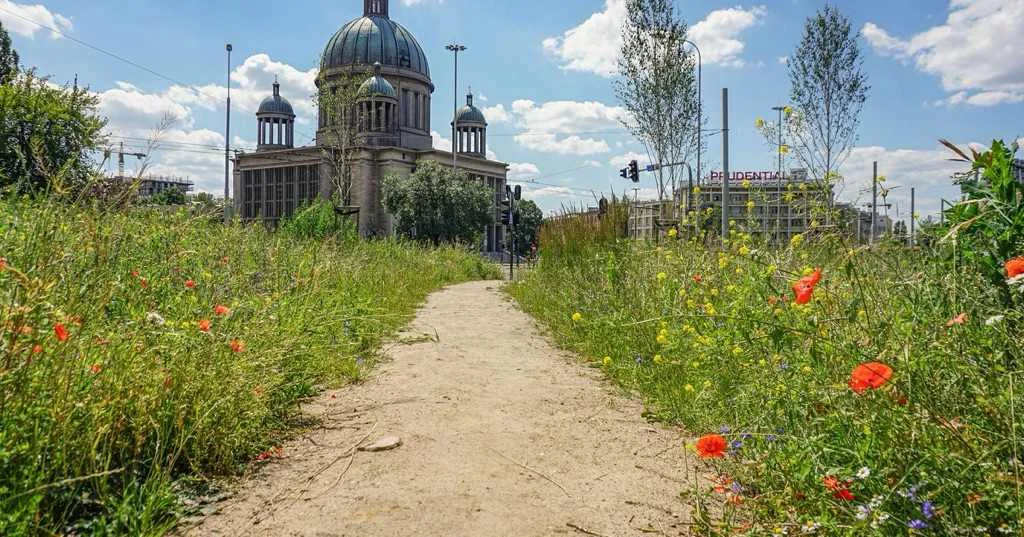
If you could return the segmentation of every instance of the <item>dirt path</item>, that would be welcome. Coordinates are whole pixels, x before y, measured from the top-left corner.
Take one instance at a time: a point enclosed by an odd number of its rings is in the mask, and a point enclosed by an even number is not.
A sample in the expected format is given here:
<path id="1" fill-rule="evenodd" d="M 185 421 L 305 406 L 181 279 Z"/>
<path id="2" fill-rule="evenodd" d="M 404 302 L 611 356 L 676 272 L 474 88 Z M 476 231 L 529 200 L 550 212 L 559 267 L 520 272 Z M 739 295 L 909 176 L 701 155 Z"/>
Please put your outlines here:
<path id="1" fill-rule="evenodd" d="M 431 296 L 404 337 L 429 335 L 432 340 L 394 347 L 389 353 L 392 358 L 365 384 L 325 394 L 307 412 L 322 419 L 323 427 L 283 447 L 285 456 L 266 465 L 201 525 L 186 531 L 185 535 L 304 536 L 316 537 L 439 536 L 567 536 L 687 535 L 687 510 L 677 497 L 688 474 L 681 433 L 644 422 L 640 403 L 623 398 L 594 370 L 581 365 L 540 336 L 532 319 L 518 309 L 499 291 L 499 282 L 475 282 L 452 287 Z M 353 446 L 370 444 L 382 436 L 400 436 L 403 445 L 393 450 L 373 453 L 352 450 Z"/>

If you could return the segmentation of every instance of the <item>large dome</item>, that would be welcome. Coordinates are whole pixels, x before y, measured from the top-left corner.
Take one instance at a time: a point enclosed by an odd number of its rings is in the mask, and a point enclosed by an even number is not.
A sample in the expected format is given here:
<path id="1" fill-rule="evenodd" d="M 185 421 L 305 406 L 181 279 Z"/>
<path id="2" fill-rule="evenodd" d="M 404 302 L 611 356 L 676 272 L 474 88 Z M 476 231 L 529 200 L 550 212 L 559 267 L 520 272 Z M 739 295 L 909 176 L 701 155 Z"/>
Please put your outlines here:
<path id="1" fill-rule="evenodd" d="M 330 69 L 354 66 L 372 66 L 376 61 L 385 66 L 409 70 L 421 74 L 429 80 L 430 76 L 427 58 L 419 44 L 408 30 L 385 16 L 365 16 L 347 23 L 328 42 L 322 57 L 321 70 L 326 71 Z"/>

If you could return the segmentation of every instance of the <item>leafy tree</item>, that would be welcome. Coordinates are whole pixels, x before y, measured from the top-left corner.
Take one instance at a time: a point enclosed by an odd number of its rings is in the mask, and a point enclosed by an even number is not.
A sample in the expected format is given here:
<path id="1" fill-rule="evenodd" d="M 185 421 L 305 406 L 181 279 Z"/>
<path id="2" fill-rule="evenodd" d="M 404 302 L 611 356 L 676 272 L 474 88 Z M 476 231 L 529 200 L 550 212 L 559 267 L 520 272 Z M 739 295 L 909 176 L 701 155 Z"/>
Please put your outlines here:
<path id="1" fill-rule="evenodd" d="M 482 238 L 482 230 L 494 221 L 493 192 L 478 182 L 470 180 L 463 171 L 455 171 L 434 161 L 421 161 L 410 176 L 387 175 L 383 183 L 383 205 L 396 219 L 396 229 L 399 234 L 432 244 L 455 243 L 478 245 Z"/>
<path id="2" fill-rule="evenodd" d="M 524 256 L 531 252 L 531 246 L 536 243 L 540 227 L 543 221 L 543 213 L 533 200 L 522 200 L 517 204 L 518 222 L 513 234 L 517 247 L 517 255 Z"/>
<path id="3" fill-rule="evenodd" d="M 85 89 L 54 86 L 30 70 L 22 72 L 9 84 L 0 85 L 0 186 L 25 191 L 35 191 L 51 188 L 55 191 L 76 190 L 86 185 L 93 172 L 90 153 L 98 149 L 102 141 L 101 131 L 106 122 L 98 115 L 98 98 Z"/>
<path id="4" fill-rule="evenodd" d="M 854 31 L 848 18 L 832 5 L 827 5 L 806 21 L 801 41 L 787 64 L 791 87 L 791 97 L 794 110 L 789 115 L 787 123 L 790 136 L 795 142 L 792 151 L 812 177 L 830 187 L 837 178 L 837 171 L 856 142 L 861 112 L 870 88 L 863 66 L 863 60 L 858 42 L 859 33 Z"/>
<path id="5" fill-rule="evenodd" d="M 646 145 L 656 160 L 663 163 L 685 161 L 698 149 L 699 129 L 696 121 L 699 99 L 696 89 L 696 71 L 694 58 L 686 50 L 687 25 L 676 13 L 673 3 L 669 0 L 627 0 L 627 20 L 622 31 L 623 42 L 618 62 L 619 78 L 615 83 L 616 96 L 629 115 L 621 121 L 627 128 Z M 659 199 L 664 200 L 667 193 L 674 193 L 680 168 L 667 168 L 670 177 L 664 178 L 663 170 L 659 170 L 658 181 Z"/>
<path id="6" fill-rule="evenodd" d="M 317 91 L 315 102 L 319 109 L 321 125 L 318 134 L 318 145 L 325 160 L 329 165 L 332 185 L 342 206 L 352 206 L 352 168 L 350 164 L 356 152 L 363 141 L 358 130 L 359 118 L 357 114 L 358 91 L 362 80 L 359 76 L 352 74 L 328 77 L 321 74 L 317 81 Z"/>
<path id="7" fill-rule="evenodd" d="M 19 56 L 12 46 L 11 40 L 8 33 L 3 27 L 2 23 L 0 23 L 0 85 L 6 85 L 12 83 L 18 72 Z"/>
<path id="8" fill-rule="evenodd" d="M 184 190 L 180 188 L 168 188 L 153 195 L 150 199 L 150 203 L 157 205 L 184 205 L 186 202 L 186 196 Z"/>

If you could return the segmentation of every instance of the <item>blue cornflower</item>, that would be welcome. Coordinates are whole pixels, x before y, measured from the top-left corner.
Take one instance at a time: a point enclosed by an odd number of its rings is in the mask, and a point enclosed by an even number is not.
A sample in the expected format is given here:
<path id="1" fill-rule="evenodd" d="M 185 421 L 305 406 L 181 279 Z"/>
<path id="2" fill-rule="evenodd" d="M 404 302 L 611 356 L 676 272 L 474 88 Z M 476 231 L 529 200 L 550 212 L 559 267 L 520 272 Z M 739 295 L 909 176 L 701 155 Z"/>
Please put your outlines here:
<path id="1" fill-rule="evenodd" d="M 731 488 L 732 492 L 738 494 L 742 492 L 743 491 L 743 487 L 737 482 L 733 482 L 731 486 Z"/>
<path id="2" fill-rule="evenodd" d="M 723 434 L 728 434 L 731 432 L 731 428 L 727 425 L 722 425 L 720 428 L 720 433 Z"/>
<path id="3" fill-rule="evenodd" d="M 768 434 L 766 437 L 766 441 L 769 442 L 774 442 L 777 440 L 777 436 L 773 434 Z"/>
<path id="4" fill-rule="evenodd" d="M 741 438 L 745 440 L 752 438 L 752 435 L 749 433 L 745 432 L 741 434 Z"/>
<path id="5" fill-rule="evenodd" d="M 930 501 L 924 501 L 921 507 L 922 512 L 925 517 L 929 519 L 935 517 L 935 511 L 934 504 Z"/>
<path id="6" fill-rule="evenodd" d="M 643 363 L 643 357 L 640 355 L 636 355 L 635 357 L 635 361 L 638 365 Z"/>
<path id="7" fill-rule="evenodd" d="M 919 530 L 928 528 L 928 524 L 920 519 L 915 519 L 907 522 L 907 527 L 913 529 L 917 529 Z"/>
<path id="8" fill-rule="evenodd" d="M 740 440 L 735 440 L 730 443 L 730 445 L 731 449 L 735 450 L 739 450 L 743 446 L 743 442 Z"/>

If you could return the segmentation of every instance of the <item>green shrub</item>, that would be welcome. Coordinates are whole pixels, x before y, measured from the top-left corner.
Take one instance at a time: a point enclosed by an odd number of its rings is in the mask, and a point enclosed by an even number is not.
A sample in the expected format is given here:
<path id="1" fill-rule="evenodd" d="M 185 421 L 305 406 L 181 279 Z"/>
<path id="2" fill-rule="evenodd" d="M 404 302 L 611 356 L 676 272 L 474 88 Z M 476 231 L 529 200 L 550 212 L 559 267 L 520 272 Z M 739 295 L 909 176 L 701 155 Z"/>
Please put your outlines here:
<path id="1" fill-rule="evenodd" d="M 298 399 L 359 378 L 373 363 L 380 342 L 402 324 L 430 291 L 454 282 L 497 275 L 481 258 L 452 248 L 432 249 L 388 239 L 370 243 L 303 240 L 257 227 L 223 226 L 181 210 L 143 208 L 125 212 L 105 212 L 50 202 L 3 201 L 0 207 L 0 288 L 4 306 L 0 312 L 0 535 L 158 535 L 172 525 L 178 500 L 171 485 L 181 477 L 236 472 L 257 455 L 273 447 L 292 425 Z"/>
<path id="2" fill-rule="evenodd" d="M 281 232 L 292 237 L 302 239 L 317 239 L 321 240 L 329 238 L 348 239 L 354 239 L 356 234 L 353 224 L 348 218 L 338 215 L 334 209 L 334 201 L 319 198 L 315 201 L 297 210 L 293 216 L 284 220 L 281 225 Z"/>

